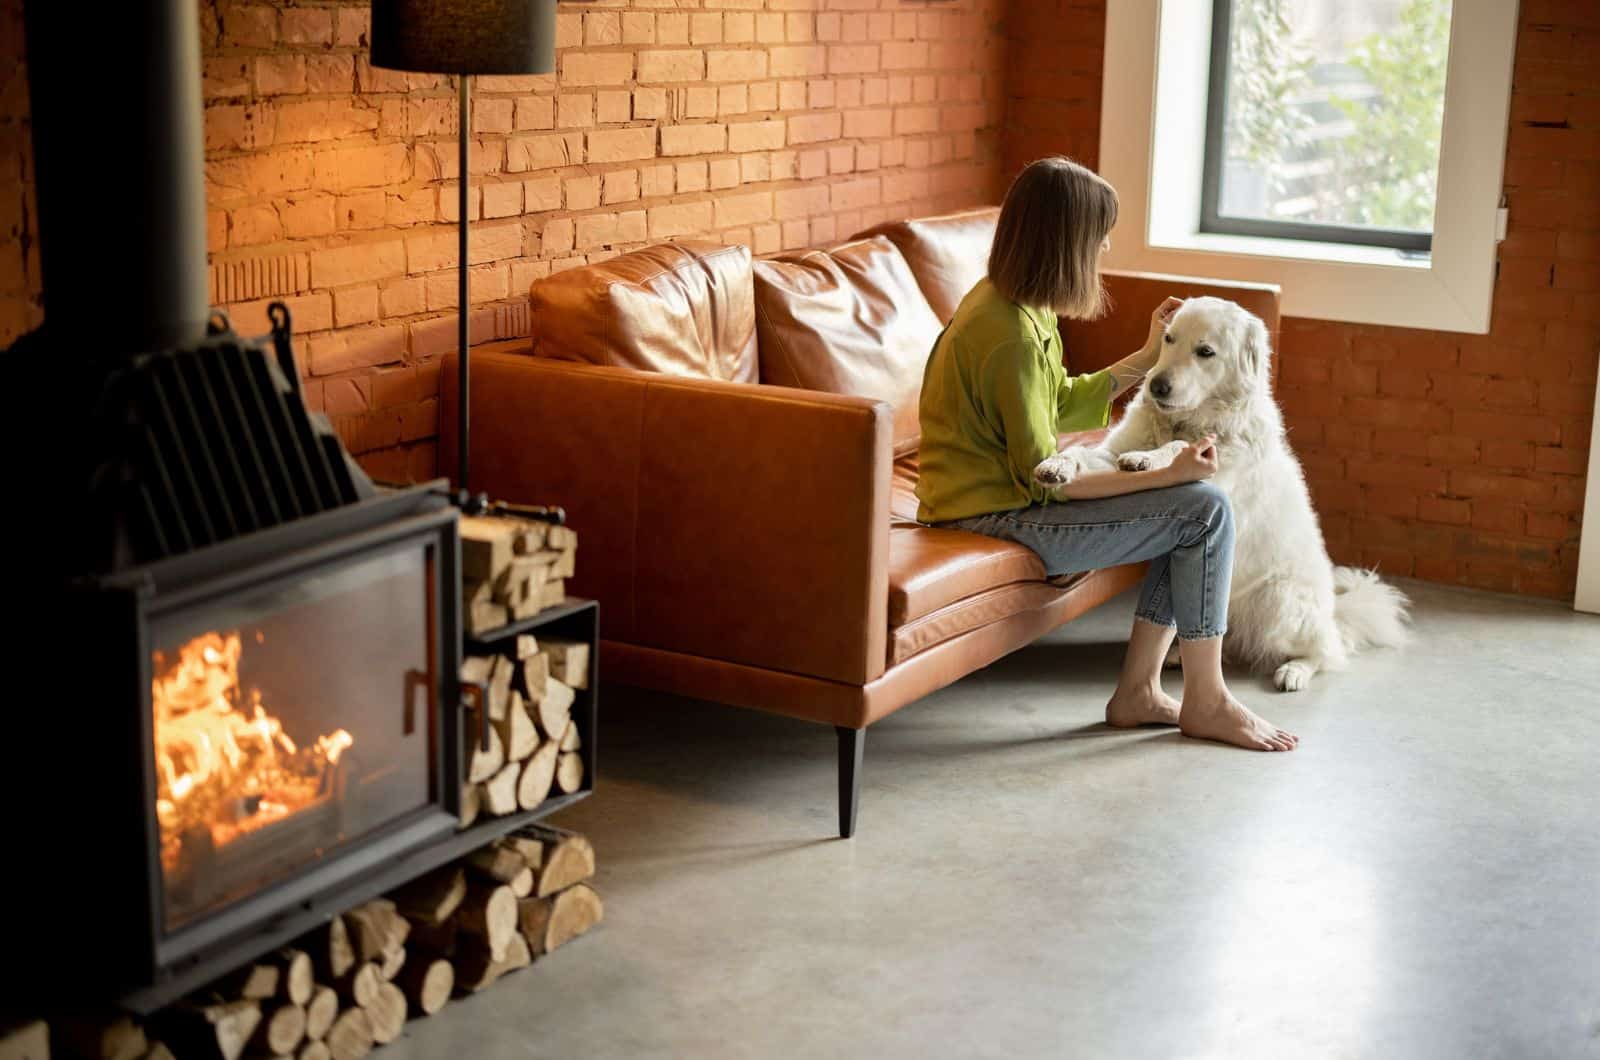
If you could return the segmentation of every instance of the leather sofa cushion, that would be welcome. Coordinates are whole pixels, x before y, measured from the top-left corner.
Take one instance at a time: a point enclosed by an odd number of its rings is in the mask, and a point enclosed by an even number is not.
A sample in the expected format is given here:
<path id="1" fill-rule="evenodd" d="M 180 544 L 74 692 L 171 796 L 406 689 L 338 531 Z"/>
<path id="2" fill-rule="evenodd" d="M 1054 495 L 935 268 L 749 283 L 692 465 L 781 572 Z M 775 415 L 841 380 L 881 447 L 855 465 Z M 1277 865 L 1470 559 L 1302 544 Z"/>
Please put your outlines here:
<path id="1" fill-rule="evenodd" d="M 1103 572 L 1088 572 L 1076 575 L 1062 584 L 1039 582 L 1019 582 L 995 587 L 962 599 L 890 630 L 887 665 L 893 667 L 928 649 L 982 627 L 1007 620 L 1025 613 L 1045 611 Z"/>
<path id="2" fill-rule="evenodd" d="M 891 522 L 889 546 L 889 584 L 888 623 L 891 631 L 972 596 L 1010 584 L 1026 582 L 1045 585 L 1045 568 L 1035 552 L 1015 543 L 958 530 L 924 526 L 896 519 Z"/>
<path id="3" fill-rule="evenodd" d="M 927 301 L 942 324 L 951 320 L 962 299 L 987 272 L 987 265 L 999 214 L 999 207 L 984 207 L 939 216 L 888 223 L 871 229 L 856 238 L 883 236 L 895 244 L 907 262 Z"/>
<path id="4" fill-rule="evenodd" d="M 688 242 L 661 244 L 535 281 L 530 287 L 532 351 L 539 356 L 669 374 L 743 382 L 756 382 L 758 371 L 750 251 L 744 246 Z"/>
<path id="5" fill-rule="evenodd" d="M 829 250 L 787 254 L 753 263 L 762 383 L 880 399 L 890 404 L 894 415 L 894 452 L 898 456 L 914 451 L 920 434 L 918 404 L 923 368 L 941 329 L 900 252 L 887 239 L 881 237 L 847 243 Z"/>
<path id="6" fill-rule="evenodd" d="M 916 453 L 900 456 L 894 463 L 890 502 L 889 579 L 888 620 L 892 636 L 895 629 L 974 595 L 1011 583 L 1028 582 L 1044 583 L 1045 569 L 1037 555 L 1024 546 L 963 531 L 925 526 L 916 521 L 918 503 L 914 492 L 919 470 Z"/>

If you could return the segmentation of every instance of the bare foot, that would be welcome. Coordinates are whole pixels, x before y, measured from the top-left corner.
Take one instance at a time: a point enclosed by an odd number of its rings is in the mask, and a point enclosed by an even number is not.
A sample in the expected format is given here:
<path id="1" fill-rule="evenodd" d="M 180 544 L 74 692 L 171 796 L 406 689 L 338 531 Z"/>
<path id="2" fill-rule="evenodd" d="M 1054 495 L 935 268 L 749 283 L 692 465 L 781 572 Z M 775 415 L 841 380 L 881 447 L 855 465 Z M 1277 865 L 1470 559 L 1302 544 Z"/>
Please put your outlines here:
<path id="1" fill-rule="evenodd" d="M 1222 698 L 1200 703 L 1186 698 L 1183 703 L 1178 723 L 1183 734 L 1195 738 L 1213 740 L 1249 749 L 1265 751 L 1286 751 L 1295 749 L 1299 740 L 1295 735 L 1279 728 L 1249 710 L 1230 695 L 1224 694 Z"/>
<path id="2" fill-rule="evenodd" d="M 1120 728 L 1130 728 L 1148 724 L 1175 725 L 1179 723 L 1180 705 L 1177 700 L 1158 689 L 1143 687 L 1130 693 L 1119 688 L 1106 707 L 1106 723 L 1110 726 Z"/>

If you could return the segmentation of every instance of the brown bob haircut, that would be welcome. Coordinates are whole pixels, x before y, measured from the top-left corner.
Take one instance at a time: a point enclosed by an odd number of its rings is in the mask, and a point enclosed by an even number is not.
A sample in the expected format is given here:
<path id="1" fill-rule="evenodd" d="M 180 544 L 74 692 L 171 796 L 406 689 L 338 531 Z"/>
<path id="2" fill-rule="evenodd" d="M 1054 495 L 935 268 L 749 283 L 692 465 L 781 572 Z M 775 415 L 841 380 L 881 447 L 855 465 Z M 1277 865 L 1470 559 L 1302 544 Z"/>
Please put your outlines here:
<path id="1" fill-rule="evenodd" d="M 1050 310 L 1065 318 L 1086 319 L 1100 315 L 1105 301 L 1098 266 L 1101 247 L 1117 218 L 1118 200 L 1112 185 L 1090 170 L 1060 155 L 1032 162 L 1014 180 L 1002 205 L 988 265 L 988 276 L 999 292 L 1019 305 Z"/>

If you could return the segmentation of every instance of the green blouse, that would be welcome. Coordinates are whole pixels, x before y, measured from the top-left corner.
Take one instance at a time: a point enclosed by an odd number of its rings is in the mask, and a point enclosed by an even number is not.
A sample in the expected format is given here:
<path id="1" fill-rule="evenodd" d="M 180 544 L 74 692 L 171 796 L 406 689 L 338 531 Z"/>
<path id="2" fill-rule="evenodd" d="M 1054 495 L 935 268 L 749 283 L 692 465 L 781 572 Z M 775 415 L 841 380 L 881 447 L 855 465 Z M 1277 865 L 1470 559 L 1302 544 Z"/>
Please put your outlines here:
<path id="1" fill-rule="evenodd" d="M 1102 427 L 1108 423 L 1113 380 L 1107 370 L 1070 378 L 1063 367 L 1063 347 L 1056 320 L 1049 311 L 1024 307 L 1007 300 L 985 278 L 967 294 L 926 363 L 920 398 L 919 521 L 934 523 L 1050 502 L 1046 489 L 1032 482 L 1033 467 L 1057 451 L 1058 434 Z"/>

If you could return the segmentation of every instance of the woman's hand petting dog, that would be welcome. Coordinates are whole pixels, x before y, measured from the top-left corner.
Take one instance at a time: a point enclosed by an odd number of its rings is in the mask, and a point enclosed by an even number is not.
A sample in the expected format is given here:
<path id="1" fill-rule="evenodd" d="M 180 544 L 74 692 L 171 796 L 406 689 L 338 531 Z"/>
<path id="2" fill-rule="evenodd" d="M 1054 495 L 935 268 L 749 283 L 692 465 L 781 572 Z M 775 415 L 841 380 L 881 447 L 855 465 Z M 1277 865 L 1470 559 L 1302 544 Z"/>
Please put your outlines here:
<path id="1" fill-rule="evenodd" d="M 1167 329 L 1173 317 L 1183 304 L 1183 300 L 1169 295 L 1153 312 L 1151 319 L 1151 326 L 1144 349 L 1146 353 L 1159 354 Z"/>

